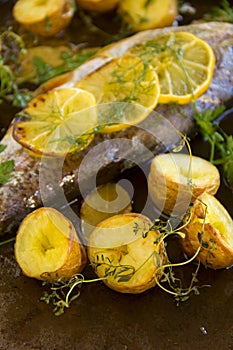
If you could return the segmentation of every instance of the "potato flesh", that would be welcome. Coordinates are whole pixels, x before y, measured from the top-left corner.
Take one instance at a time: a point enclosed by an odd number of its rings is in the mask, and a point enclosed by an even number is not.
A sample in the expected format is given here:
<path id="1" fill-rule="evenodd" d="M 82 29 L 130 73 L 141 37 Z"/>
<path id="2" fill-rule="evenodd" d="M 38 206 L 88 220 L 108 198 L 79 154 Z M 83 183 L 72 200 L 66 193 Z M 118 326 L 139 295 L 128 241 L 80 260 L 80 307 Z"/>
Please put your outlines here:
<path id="1" fill-rule="evenodd" d="M 86 197 L 83 203 L 80 211 L 80 215 L 82 224 L 82 230 L 84 238 L 87 239 L 92 231 L 96 226 L 99 223 L 107 218 L 117 214 L 131 212 L 132 208 L 129 195 L 121 186 L 115 183 L 109 183 L 99 187 L 95 190 L 89 193 Z"/>
<path id="2" fill-rule="evenodd" d="M 117 215 L 111 218 L 113 220 L 106 220 L 102 222 L 97 227 L 94 235 L 90 237 L 89 245 L 100 248 L 111 248 L 118 247 L 129 244 L 141 238 L 140 234 L 146 233 L 153 224 L 149 221 L 143 221 L 136 216 L 130 214 L 128 215 Z M 134 228 L 138 224 L 140 228 L 137 234 L 135 234 Z"/>
<path id="3" fill-rule="evenodd" d="M 61 7 L 62 9 L 64 5 L 64 0 L 31 0 L 27 1 L 23 0 L 23 1 L 19 0 L 17 4 L 14 9 L 16 18 L 20 18 L 21 22 L 26 24 L 27 23 L 43 21 L 44 20 L 55 13 L 60 11 Z"/>
<path id="4" fill-rule="evenodd" d="M 219 177 L 219 173 L 216 167 L 206 160 L 199 157 L 192 156 L 192 159 L 189 155 L 183 154 L 163 154 L 153 160 L 157 162 L 162 174 L 168 179 L 175 182 L 187 185 L 189 179 L 195 180 L 193 182 L 194 187 L 202 186 L 206 184 L 211 183 Z"/>
<path id="5" fill-rule="evenodd" d="M 61 224 L 61 230 L 53 224 L 55 219 L 43 214 L 43 218 L 37 227 L 36 222 L 29 220 L 24 227 L 24 233 L 20 243 L 20 260 L 26 270 L 30 263 L 30 274 L 40 274 L 44 272 L 56 271 L 64 263 L 68 250 L 68 245 L 69 227 L 58 221 L 58 225 Z"/>
<path id="6" fill-rule="evenodd" d="M 163 4 L 161 6 L 161 1 L 157 0 L 153 0 L 148 6 L 145 6 L 145 0 L 121 0 L 119 7 L 119 12 L 122 16 L 126 23 L 129 23 L 133 30 L 144 30 L 159 27 L 163 27 L 171 25 L 177 15 L 177 0 L 163 0 Z"/>
<path id="7" fill-rule="evenodd" d="M 70 221 L 57 211 L 51 208 L 40 208 L 28 215 L 21 224 L 17 233 L 15 247 L 15 257 L 24 274 L 30 277 L 41 279 L 55 279 L 59 277 L 70 278 L 73 274 L 81 272 L 86 262 L 86 254 L 85 250 L 79 241 L 74 228 Z"/>
<path id="8" fill-rule="evenodd" d="M 204 199 L 204 203 L 207 205 L 206 222 L 210 222 L 213 226 L 220 234 L 224 240 L 226 240 L 227 244 L 233 249 L 233 223 L 231 218 L 227 211 L 225 209 L 218 200 L 215 199 L 215 197 L 205 196 Z"/>
<path id="9" fill-rule="evenodd" d="M 149 193 L 155 205 L 167 214 L 175 213 L 182 214 L 188 209 L 189 204 L 205 191 L 215 195 L 220 183 L 220 176 L 216 167 L 208 161 L 198 157 L 192 156 L 192 158 L 186 154 L 170 154 L 162 154 L 155 157 L 152 162 L 148 179 Z"/>
<path id="10" fill-rule="evenodd" d="M 50 241 L 46 235 L 44 235 L 42 231 L 39 235 L 39 238 L 31 239 L 30 244 L 28 238 L 26 243 L 35 248 L 29 250 L 27 249 L 21 252 L 21 257 L 24 257 L 24 264 L 27 265 L 31 261 L 31 265 L 30 269 L 32 274 L 41 274 L 46 271 L 49 272 L 58 270 L 61 265 L 64 261 L 67 254 L 67 248 L 68 242 L 65 237 L 61 238 L 61 233 L 53 232 L 53 238 L 58 240 L 59 243 L 53 244 L 53 239 Z"/>
<path id="11" fill-rule="evenodd" d="M 46 0 L 42 1 L 38 0 L 18 0 L 15 5 L 13 9 L 13 15 L 16 21 L 20 23 L 24 28 L 35 34 L 45 37 L 47 37 L 55 35 L 63 29 L 68 26 L 74 14 L 75 10 L 74 4 L 74 0 Z"/>
<path id="12" fill-rule="evenodd" d="M 199 248 L 200 251 L 197 257 L 200 261 L 204 265 L 214 269 L 226 268 L 233 264 L 233 221 L 229 214 L 219 201 L 212 195 L 206 192 L 197 198 L 191 210 L 191 220 L 182 230 L 185 234 L 185 238 L 180 240 L 182 246 L 184 251 L 188 256 L 193 256 Z M 201 242 L 199 241 L 201 234 Z"/>
<path id="13" fill-rule="evenodd" d="M 89 240 L 88 255 L 92 265 L 95 269 L 95 263 L 99 261 L 102 262 L 95 270 L 99 277 L 104 277 L 109 266 L 109 262 L 118 269 L 126 267 L 130 269 L 120 273 L 121 277 L 127 275 L 134 270 L 134 272 L 128 281 L 118 281 L 118 277 L 109 275 L 108 274 L 107 279 L 103 280 L 106 285 L 117 291 L 125 293 L 140 293 L 154 286 L 156 283 L 155 275 L 157 275 L 158 263 L 160 267 L 165 259 L 163 253 L 164 244 L 154 244 L 160 233 L 149 230 L 153 223 L 147 218 L 138 214 L 131 213 L 125 214 L 117 215 L 101 222 L 97 228 L 92 233 Z M 160 269 L 158 276 L 162 273 Z M 146 238 L 142 236 L 146 233 Z"/>

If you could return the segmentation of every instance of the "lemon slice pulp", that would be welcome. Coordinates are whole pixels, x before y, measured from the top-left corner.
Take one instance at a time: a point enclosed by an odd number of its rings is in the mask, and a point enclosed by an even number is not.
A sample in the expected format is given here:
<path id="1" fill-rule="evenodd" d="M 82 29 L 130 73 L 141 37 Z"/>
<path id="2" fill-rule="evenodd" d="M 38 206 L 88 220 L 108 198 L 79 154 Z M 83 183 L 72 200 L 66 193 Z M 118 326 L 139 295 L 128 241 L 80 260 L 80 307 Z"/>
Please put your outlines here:
<path id="1" fill-rule="evenodd" d="M 94 136 L 92 132 L 97 122 L 97 114 L 95 106 L 95 98 L 91 93 L 75 88 L 66 88 L 62 89 L 52 90 L 33 99 L 14 122 L 13 135 L 15 139 L 27 149 L 39 155 L 56 156 L 63 156 L 71 152 L 79 151 L 88 145 Z"/>
<path id="2" fill-rule="evenodd" d="M 74 86 L 89 91 L 95 96 L 97 104 L 100 105 L 98 112 L 98 124 L 106 126 L 101 131 L 107 133 L 118 131 L 132 125 L 138 124 L 147 117 L 157 104 L 160 92 L 160 88 L 157 74 L 150 64 L 145 63 L 139 58 L 125 55 L 122 58 L 116 59 L 83 79 Z"/>
<path id="3" fill-rule="evenodd" d="M 197 98 L 207 90 L 211 82 L 215 61 L 214 54 L 211 47 L 207 43 L 191 33 L 185 32 L 175 32 L 160 35 L 155 38 L 135 47 L 130 50 L 131 55 L 140 57 L 143 61 L 151 64 L 154 68 L 158 75 L 161 90 L 158 103 L 164 103 L 175 102 L 181 104 L 189 103 L 193 99 Z"/>

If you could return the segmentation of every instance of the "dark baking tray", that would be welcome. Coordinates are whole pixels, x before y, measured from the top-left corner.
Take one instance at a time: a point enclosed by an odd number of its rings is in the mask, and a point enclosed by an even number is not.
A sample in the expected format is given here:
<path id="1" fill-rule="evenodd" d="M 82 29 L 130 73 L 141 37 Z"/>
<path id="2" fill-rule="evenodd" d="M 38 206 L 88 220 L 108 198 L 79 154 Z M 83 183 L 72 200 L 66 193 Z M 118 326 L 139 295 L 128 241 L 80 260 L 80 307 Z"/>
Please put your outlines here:
<path id="1" fill-rule="evenodd" d="M 13 257 L 13 243 L 0 247 L 0 297 L 1 309 L 0 332 L 0 349 L 49 350 L 147 350 L 162 349 L 173 350 L 200 349 L 225 350 L 233 349 L 233 278 L 232 269 L 227 269 L 216 271 L 201 267 L 198 276 L 199 284 L 207 287 L 200 288 L 200 295 L 191 295 L 190 299 L 177 305 L 173 298 L 157 287 L 138 295 L 125 295 L 117 293 L 109 289 L 102 283 L 87 284 L 82 287 L 80 296 L 62 316 L 58 317 L 54 316 L 51 305 L 47 305 L 39 301 L 42 291 L 41 282 L 23 276 Z M 134 204 L 138 208 L 145 195 L 145 188 L 143 184 L 143 174 L 136 168 L 130 172 L 126 173 L 125 177 L 133 183 L 137 189 Z M 232 193 L 223 180 L 217 195 L 232 216 Z M 198 136 L 192 143 L 193 153 L 207 158 L 208 147 Z M 218 1 L 192 1 L 198 11 L 196 17 L 200 16 Z M 188 282 L 196 267 L 192 264 L 177 271 L 178 276 L 184 281 Z M 229 110 L 221 123 L 225 130 L 232 133 L 233 119 L 233 113 Z M 0 1 L 0 17 L 8 5 L 9 1 Z M 91 278 L 95 276 L 88 265 L 83 273 Z M 173 244 L 174 254 L 179 257 L 180 252 L 175 240 Z M 5 127 L 10 118 L 5 119 L 0 115 L 1 127 Z M 184 18 L 184 22 L 188 22 L 191 18 Z"/>

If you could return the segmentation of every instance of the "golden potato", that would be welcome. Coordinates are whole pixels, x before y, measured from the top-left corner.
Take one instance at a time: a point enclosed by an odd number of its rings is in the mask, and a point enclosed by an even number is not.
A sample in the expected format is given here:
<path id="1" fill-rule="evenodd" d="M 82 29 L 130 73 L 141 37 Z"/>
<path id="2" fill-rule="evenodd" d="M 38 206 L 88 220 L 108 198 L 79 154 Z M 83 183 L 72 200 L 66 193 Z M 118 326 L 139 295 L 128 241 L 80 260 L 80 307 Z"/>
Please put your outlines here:
<path id="1" fill-rule="evenodd" d="M 116 7 L 120 0 L 76 0 L 76 2 L 79 7 L 88 11 L 101 12 L 107 12 L 112 10 Z"/>
<path id="2" fill-rule="evenodd" d="M 189 256 L 193 256 L 201 243 L 201 249 L 198 255 L 198 258 L 202 264 L 211 268 L 216 269 L 225 268 L 231 266 L 233 263 L 233 221 L 226 209 L 222 205 L 214 196 L 205 192 L 194 201 L 194 205 L 191 209 L 191 221 L 182 230 L 185 234 L 185 238 L 180 240 L 184 252 Z M 207 209 L 205 214 L 206 207 Z"/>
<path id="3" fill-rule="evenodd" d="M 162 5 L 160 0 L 147 1 L 143 0 L 121 0 L 119 4 L 118 11 L 124 22 L 128 24 L 130 28 L 134 31 L 139 31 L 148 29 L 165 27 L 171 25 L 175 19 L 178 13 L 178 8 L 176 0 L 163 0 Z"/>
<path id="4" fill-rule="evenodd" d="M 161 154 L 157 156 L 152 160 L 148 181 L 149 194 L 157 207 L 166 214 L 183 214 L 188 208 L 189 204 L 205 191 L 215 195 L 219 187 L 220 183 L 220 175 L 218 169 L 210 162 L 202 158 L 194 156 L 190 157 L 189 155 L 183 154 L 169 154 Z"/>
<path id="5" fill-rule="evenodd" d="M 162 268 L 157 269 L 163 265 L 166 260 L 165 250 L 163 240 L 159 240 L 159 232 L 151 229 L 152 223 L 148 218 L 140 214 L 131 213 L 116 215 L 105 220 L 100 223 L 91 234 L 88 243 L 88 256 L 92 266 L 99 277 L 104 278 L 103 281 L 107 286 L 116 291 L 124 293 L 141 293 L 156 285 L 155 275 L 159 279 L 162 273 Z"/>
<path id="6" fill-rule="evenodd" d="M 87 260 L 85 248 L 83 247 L 78 238 L 74 227 L 72 223 L 58 211 L 52 208 L 47 208 L 43 207 L 36 210 L 29 214 L 22 222 L 17 233 L 15 245 L 15 256 L 17 261 L 23 272 L 26 276 L 39 279 L 54 280 L 60 277 L 69 278 L 83 270 Z"/>
<path id="7" fill-rule="evenodd" d="M 13 15 L 16 21 L 20 23 L 24 28 L 35 34 L 45 37 L 53 36 L 59 32 L 63 29 L 68 26 L 74 14 L 75 10 L 75 5 L 74 0 L 18 0 L 15 5 L 13 9 Z"/>
<path id="8" fill-rule="evenodd" d="M 125 191 L 123 187 L 118 184 L 114 183 L 108 183 L 98 187 L 87 195 L 81 207 L 80 214 L 82 229 L 83 236 L 87 241 L 90 234 L 97 224 L 111 216 L 122 213 L 127 213 L 132 211 L 132 208 L 130 199 L 129 194 Z"/>
<path id="9" fill-rule="evenodd" d="M 33 61 L 35 57 L 41 59 L 44 63 L 48 64 L 52 67 L 55 67 L 64 63 L 61 57 L 64 52 L 71 54 L 72 53 L 71 49 L 67 46 L 63 45 L 55 47 L 40 45 L 40 46 L 28 48 L 26 54 L 21 54 L 19 58 L 20 69 L 17 73 L 17 82 L 21 83 L 25 81 L 29 81 L 33 83 L 38 83 L 37 72 L 36 66 Z"/>

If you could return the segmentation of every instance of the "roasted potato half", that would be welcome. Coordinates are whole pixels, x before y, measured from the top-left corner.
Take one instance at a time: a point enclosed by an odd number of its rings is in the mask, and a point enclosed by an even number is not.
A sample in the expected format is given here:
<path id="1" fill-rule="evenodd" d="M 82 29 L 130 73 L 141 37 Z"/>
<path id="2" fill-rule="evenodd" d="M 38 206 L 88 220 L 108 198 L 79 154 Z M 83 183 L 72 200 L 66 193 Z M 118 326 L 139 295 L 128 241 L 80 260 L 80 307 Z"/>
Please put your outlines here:
<path id="1" fill-rule="evenodd" d="M 41 36 L 46 37 L 52 36 L 56 34 L 66 27 L 67 27 L 73 17 L 75 10 L 75 5 L 74 0 L 45 0 L 41 1 L 35 0 L 18 0 L 15 5 L 13 9 L 13 15 L 16 21 L 20 23 L 24 28 L 33 33 Z"/>
<path id="2" fill-rule="evenodd" d="M 161 266 L 165 263 L 166 257 L 163 240 L 159 239 L 160 233 L 151 229 L 152 223 L 148 218 L 140 214 L 131 213 L 116 215 L 101 222 L 94 230 L 91 234 L 88 243 L 88 256 L 92 266 L 97 274 L 107 286 L 116 291 L 124 293 L 140 293 L 145 291 L 156 285 L 155 275 L 158 279 L 162 272 Z"/>
<path id="3" fill-rule="evenodd" d="M 157 207 L 166 214 L 183 214 L 188 208 L 189 204 L 195 200 L 195 198 L 202 194 L 204 191 L 214 195 L 218 190 L 220 183 L 220 175 L 218 169 L 210 162 L 202 158 L 185 154 L 167 153 L 169 154 L 161 154 L 157 156 L 152 160 L 148 181 L 149 194 Z"/>
<path id="4" fill-rule="evenodd" d="M 171 25 L 175 19 L 178 13 L 178 8 L 176 0 L 163 0 L 162 5 L 160 0 L 147 1 L 143 0 L 121 0 L 119 4 L 118 11 L 124 22 L 134 31 L 139 31 L 148 29 L 165 27 Z"/>
<path id="5" fill-rule="evenodd" d="M 191 209 L 191 219 L 188 225 L 185 226 L 182 230 L 185 234 L 185 238 L 181 240 L 181 244 L 184 251 L 188 256 L 193 256 L 196 252 L 199 246 L 201 245 L 201 249 L 197 257 L 201 263 L 208 267 L 215 269 L 225 268 L 231 266 L 233 263 L 233 223 L 232 219 L 227 211 L 217 199 L 209 193 L 205 192 L 195 200 L 192 208 Z"/>
<path id="6" fill-rule="evenodd" d="M 83 237 L 88 240 L 90 234 L 97 225 L 97 224 L 106 219 L 117 214 L 123 213 L 127 213 L 132 211 L 130 196 L 124 188 L 118 184 L 114 183 L 108 183 L 98 187 L 87 195 L 81 207 L 80 214 L 82 230 Z"/>
<path id="7" fill-rule="evenodd" d="M 68 219 L 55 209 L 43 207 L 35 210 L 27 216 L 22 222 L 17 233 L 15 245 L 15 256 L 17 261 L 23 272 L 26 276 L 38 279 L 55 280 L 61 277 L 68 279 L 74 275 L 82 271 L 87 261 L 86 252 L 79 240 L 73 225 Z"/>

